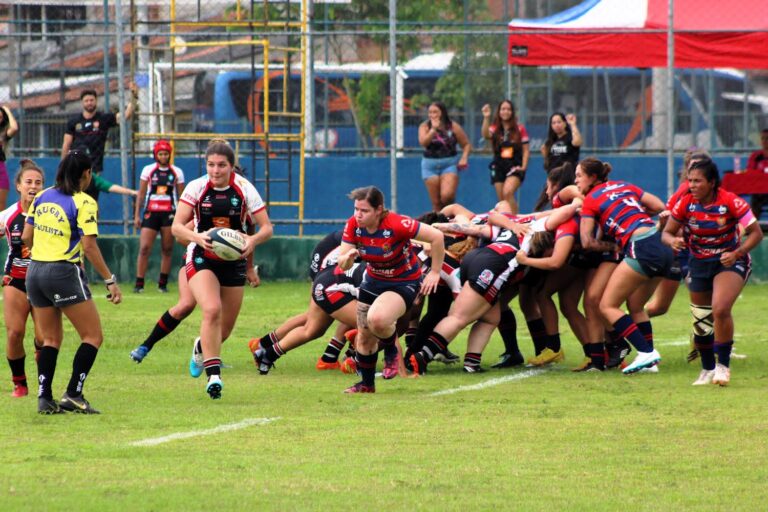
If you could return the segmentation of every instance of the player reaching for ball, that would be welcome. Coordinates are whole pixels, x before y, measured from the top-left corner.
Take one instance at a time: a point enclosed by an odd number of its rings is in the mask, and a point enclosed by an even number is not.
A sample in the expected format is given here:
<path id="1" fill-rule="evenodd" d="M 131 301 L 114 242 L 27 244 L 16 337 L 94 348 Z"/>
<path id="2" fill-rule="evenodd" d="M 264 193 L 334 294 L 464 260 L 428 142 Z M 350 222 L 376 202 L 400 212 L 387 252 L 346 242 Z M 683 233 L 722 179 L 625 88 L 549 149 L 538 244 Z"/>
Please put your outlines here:
<path id="1" fill-rule="evenodd" d="M 194 345 L 189 369 L 192 376 L 198 378 L 204 370 L 208 378 L 206 390 L 212 399 L 220 398 L 223 385 L 220 377 L 222 332 L 231 332 L 241 307 L 247 272 L 255 272 L 249 262 L 255 247 L 269 239 L 273 231 L 264 203 L 254 186 L 243 177 L 234 173 L 235 153 L 224 140 L 214 139 L 209 145 L 205 155 L 207 175 L 190 182 L 182 195 L 172 227 L 174 236 L 187 247 L 185 269 L 191 292 L 202 311 L 200 334 Z M 214 253 L 209 231 L 214 228 L 229 228 L 243 233 L 246 240 L 242 258 L 234 261 L 223 260 Z M 249 221 L 259 228 L 254 235 L 246 236 L 246 226 Z M 194 228 L 190 229 L 185 224 L 194 218 Z"/>

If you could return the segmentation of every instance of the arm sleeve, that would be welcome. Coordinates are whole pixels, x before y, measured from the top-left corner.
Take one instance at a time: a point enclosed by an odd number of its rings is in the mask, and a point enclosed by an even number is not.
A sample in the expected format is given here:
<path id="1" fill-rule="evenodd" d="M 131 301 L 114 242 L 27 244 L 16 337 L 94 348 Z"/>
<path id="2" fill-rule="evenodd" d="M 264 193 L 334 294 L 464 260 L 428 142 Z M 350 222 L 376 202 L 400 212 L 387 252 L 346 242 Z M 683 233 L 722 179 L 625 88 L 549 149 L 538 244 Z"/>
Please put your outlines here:
<path id="1" fill-rule="evenodd" d="M 688 203 L 691 196 L 687 195 L 682 196 L 671 209 L 670 212 L 672 218 L 679 223 L 683 224 L 687 221 Z"/>
<path id="2" fill-rule="evenodd" d="M 584 200 L 582 207 L 581 213 L 581 217 L 587 217 L 592 218 L 596 217 L 599 212 L 597 201 L 591 196 L 587 195 Z"/>
<path id="3" fill-rule="evenodd" d="M 80 193 L 78 202 L 79 204 L 77 216 L 77 224 L 80 234 L 84 236 L 93 235 L 98 235 L 98 226 L 97 222 L 98 212 L 98 207 L 96 202 L 91 197 L 84 193 Z"/>
<path id="4" fill-rule="evenodd" d="M 524 125 L 520 124 L 519 123 L 518 127 L 520 131 L 521 139 L 521 143 L 525 144 L 530 142 L 529 134 L 528 133 Z"/>
<path id="5" fill-rule="evenodd" d="M 99 174 L 93 173 L 92 175 L 92 179 L 94 183 L 95 188 L 100 191 L 108 193 L 111 186 L 113 186 L 113 183 L 101 177 Z"/>
<path id="6" fill-rule="evenodd" d="M 347 222 L 344 228 L 342 236 L 342 241 L 346 243 L 352 244 L 356 244 L 357 238 L 355 232 L 357 226 L 354 217 L 350 217 Z"/>

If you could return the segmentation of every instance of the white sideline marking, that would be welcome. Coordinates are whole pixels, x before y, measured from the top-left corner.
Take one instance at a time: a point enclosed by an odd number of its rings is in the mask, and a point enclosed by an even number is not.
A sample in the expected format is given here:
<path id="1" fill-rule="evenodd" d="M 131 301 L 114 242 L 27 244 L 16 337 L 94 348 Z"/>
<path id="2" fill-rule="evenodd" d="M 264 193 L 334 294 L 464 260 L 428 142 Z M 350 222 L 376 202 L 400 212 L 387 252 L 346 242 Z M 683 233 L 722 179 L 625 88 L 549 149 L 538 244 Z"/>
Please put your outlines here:
<path id="1" fill-rule="evenodd" d="M 129 443 L 130 446 L 155 446 L 164 443 L 181 439 L 185 439 L 194 437 L 214 434 L 242 429 L 254 425 L 263 425 L 281 419 L 278 417 L 273 418 L 253 418 L 247 419 L 234 423 L 221 425 L 210 429 L 177 433 L 155 438 L 150 438 Z"/>
<path id="2" fill-rule="evenodd" d="M 431 393 L 429 396 L 439 396 L 457 393 L 459 392 L 477 390 L 502 384 L 507 382 L 525 379 L 539 375 L 547 371 L 543 369 L 535 369 L 531 370 L 528 370 L 512 375 L 487 380 L 481 383 L 443 390 Z"/>
<path id="3" fill-rule="evenodd" d="M 666 342 L 659 342 L 661 343 L 654 342 L 654 346 L 658 345 L 659 346 L 686 346 L 690 344 L 690 340 L 685 339 L 687 340 L 672 341 Z"/>

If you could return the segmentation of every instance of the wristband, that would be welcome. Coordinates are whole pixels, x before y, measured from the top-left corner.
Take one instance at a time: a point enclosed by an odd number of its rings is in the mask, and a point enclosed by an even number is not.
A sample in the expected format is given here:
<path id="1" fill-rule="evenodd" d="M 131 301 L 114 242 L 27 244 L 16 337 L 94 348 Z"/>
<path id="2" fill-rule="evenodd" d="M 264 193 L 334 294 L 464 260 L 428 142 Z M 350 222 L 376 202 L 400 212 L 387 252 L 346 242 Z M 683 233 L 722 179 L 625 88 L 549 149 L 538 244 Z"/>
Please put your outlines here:
<path id="1" fill-rule="evenodd" d="M 104 284 L 108 287 L 116 283 L 116 276 L 113 274 L 111 274 L 110 278 L 104 280 Z"/>

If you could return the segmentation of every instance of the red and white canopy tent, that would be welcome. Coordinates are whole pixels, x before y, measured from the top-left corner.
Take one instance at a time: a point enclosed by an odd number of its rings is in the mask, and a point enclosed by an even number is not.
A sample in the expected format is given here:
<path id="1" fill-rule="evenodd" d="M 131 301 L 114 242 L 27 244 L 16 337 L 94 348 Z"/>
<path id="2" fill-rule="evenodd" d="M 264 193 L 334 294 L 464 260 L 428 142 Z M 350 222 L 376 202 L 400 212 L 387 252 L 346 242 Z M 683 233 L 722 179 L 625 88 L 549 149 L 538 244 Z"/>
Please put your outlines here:
<path id="1" fill-rule="evenodd" d="M 674 68 L 728 67 L 742 69 L 767 69 L 768 63 L 765 53 L 768 48 L 768 6 L 764 0 L 740 0 L 736 2 L 724 2 L 716 0 L 587 0 L 576 6 L 551 16 L 539 19 L 514 19 L 509 24 L 508 63 L 518 65 L 573 65 L 637 67 L 667 67 L 669 5 L 673 5 Z"/>
<path id="2" fill-rule="evenodd" d="M 768 11 L 765 0 L 741 0 L 731 3 L 714 0 L 586 0 L 579 5 L 545 18 L 537 19 L 514 19 L 509 23 L 508 60 L 510 64 L 524 66 L 553 65 L 572 65 L 610 67 L 643 67 L 668 68 L 668 104 L 672 105 L 673 83 L 673 68 L 703 68 L 726 67 L 745 69 L 767 69 L 768 63 L 765 53 L 768 48 Z M 672 117 L 667 115 L 669 121 L 667 133 L 667 185 L 671 192 L 674 179 Z"/>

